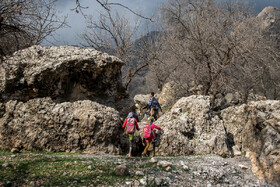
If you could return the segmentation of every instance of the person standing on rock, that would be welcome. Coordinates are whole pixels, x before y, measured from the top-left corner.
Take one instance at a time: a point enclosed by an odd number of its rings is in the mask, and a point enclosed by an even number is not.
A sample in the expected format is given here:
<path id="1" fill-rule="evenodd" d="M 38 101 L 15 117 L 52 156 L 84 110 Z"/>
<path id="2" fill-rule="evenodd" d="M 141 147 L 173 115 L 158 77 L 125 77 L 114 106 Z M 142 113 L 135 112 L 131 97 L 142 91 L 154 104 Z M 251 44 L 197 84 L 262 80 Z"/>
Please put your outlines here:
<path id="1" fill-rule="evenodd" d="M 122 126 L 125 130 L 125 134 L 127 134 L 129 138 L 129 151 L 128 156 L 131 157 L 132 148 L 134 139 L 135 128 L 136 129 L 139 131 L 139 127 L 136 119 L 135 118 L 135 114 L 132 112 L 131 111 L 128 115 L 128 116 L 123 124 L 123 126 Z"/>
<path id="2" fill-rule="evenodd" d="M 147 106 L 146 106 L 142 109 L 149 108 L 150 112 L 150 115 L 156 120 L 158 119 L 159 115 L 159 110 L 162 111 L 161 107 L 159 103 L 155 97 L 154 96 L 154 92 L 151 92 L 150 94 L 150 98 L 148 103 Z"/>
<path id="3" fill-rule="evenodd" d="M 150 145 L 150 144 L 154 138 L 155 136 L 154 128 L 155 129 L 157 129 L 163 132 L 163 131 L 160 127 L 155 125 L 154 123 L 153 125 L 153 118 L 151 117 L 149 117 L 147 121 L 147 123 L 143 128 L 143 138 L 147 139 L 146 140 L 146 146 L 143 153 L 143 156 L 147 156 L 147 151 Z"/>

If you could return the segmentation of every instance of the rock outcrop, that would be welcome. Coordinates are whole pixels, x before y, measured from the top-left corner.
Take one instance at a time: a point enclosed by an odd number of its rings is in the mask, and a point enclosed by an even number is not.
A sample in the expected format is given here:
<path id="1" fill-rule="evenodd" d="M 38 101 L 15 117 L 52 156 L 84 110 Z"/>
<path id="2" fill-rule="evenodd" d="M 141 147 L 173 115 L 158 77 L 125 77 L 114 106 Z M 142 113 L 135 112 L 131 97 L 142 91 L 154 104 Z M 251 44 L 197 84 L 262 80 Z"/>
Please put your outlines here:
<path id="1" fill-rule="evenodd" d="M 77 47 L 68 46 L 52 47 L 33 46 L 17 52 L 11 57 L 7 58 L 0 68 L 0 100 L 4 101 L 13 100 L 19 100 L 25 102 L 33 98 L 51 97 L 54 100 L 61 102 L 83 100 L 90 100 L 110 106 L 115 106 L 117 102 L 123 96 L 124 92 L 121 81 L 121 68 L 123 64 L 120 59 L 92 49 L 85 49 Z"/>
<path id="2" fill-rule="evenodd" d="M 120 139 L 119 136 L 122 132 L 119 112 L 114 109 L 127 109 L 121 105 L 126 95 L 122 86 L 121 75 L 121 69 L 123 64 L 120 59 L 95 50 L 69 46 L 53 47 L 32 46 L 32 47 L 16 52 L 13 56 L 6 58 L 4 62 L 0 65 L 0 149 L 17 150 L 24 150 L 65 151 L 74 152 L 79 151 L 116 153 L 121 153 Z"/>
<path id="3" fill-rule="evenodd" d="M 233 139 L 235 147 L 237 147 L 238 151 L 245 151 L 247 155 L 252 161 L 252 168 L 253 172 L 257 174 L 259 178 L 269 183 L 279 186 L 280 184 L 280 112 L 280 101 L 274 101 L 269 100 L 265 101 L 251 102 L 250 103 L 242 105 L 238 107 L 230 107 L 222 111 L 221 114 L 223 121 L 228 133 L 232 134 Z"/>
<path id="4" fill-rule="evenodd" d="M 212 111 L 210 107 L 210 96 L 191 96 L 180 99 L 173 107 L 170 111 L 166 113 L 157 120 L 155 124 L 163 128 L 164 133 L 160 138 L 160 143 L 156 150 L 156 154 L 163 155 L 175 155 L 196 154 L 215 153 L 224 156 L 231 156 L 245 154 L 252 160 L 252 171 L 258 175 L 264 181 L 277 186 L 280 185 L 279 177 L 280 171 L 280 101 L 254 101 L 238 106 L 229 107 L 218 113 Z"/>
<path id="5" fill-rule="evenodd" d="M 155 124 L 163 128 L 164 132 L 161 138 L 161 143 L 157 149 L 157 153 L 161 155 L 176 155 L 193 154 L 216 153 L 220 155 L 230 155 L 230 151 L 227 146 L 227 135 L 224 129 L 223 123 L 218 116 L 213 117 L 211 113 L 210 102 L 210 97 L 206 96 L 189 96 L 181 99 L 174 105 L 172 109 L 157 120 Z"/>
<path id="6" fill-rule="evenodd" d="M 62 151 L 73 152 L 84 151 L 89 152 L 120 153 L 119 144 L 120 143 L 119 136 L 122 132 L 119 114 L 115 109 L 87 100 L 82 101 L 58 103 L 53 102 L 50 98 L 36 98 L 26 102 L 16 101 L 10 101 L 5 104 L 5 113 L 1 119 L 0 117 L 0 149 L 5 149 L 9 150 L 13 149 L 33 151 L 40 150 L 57 152 Z"/>

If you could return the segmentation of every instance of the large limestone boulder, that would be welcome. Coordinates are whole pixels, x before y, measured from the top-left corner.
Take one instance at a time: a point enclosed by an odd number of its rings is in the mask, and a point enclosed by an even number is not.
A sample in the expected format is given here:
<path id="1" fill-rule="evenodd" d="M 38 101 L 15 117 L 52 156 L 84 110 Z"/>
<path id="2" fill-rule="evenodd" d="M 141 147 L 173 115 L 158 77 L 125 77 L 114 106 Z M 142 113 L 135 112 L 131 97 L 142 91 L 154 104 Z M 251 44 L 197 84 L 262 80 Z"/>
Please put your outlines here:
<path id="1" fill-rule="evenodd" d="M 106 105 L 115 107 L 117 102 L 123 97 L 124 93 L 121 80 L 121 69 L 123 64 L 120 59 L 92 49 L 87 49 L 70 46 L 49 47 L 33 46 L 32 47 L 16 52 L 13 56 L 6 59 L 0 66 L 0 101 L 19 100 L 25 102 L 33 98 L 50 97 L 54 100 L 61 102 L 67 101 L 86 100 L 92 100 Z"/>
<path id="2" fill-rule="evenodd" d="M 173 155 L 196 154 L 215 153 L 226 156 L 231 154 L 227 146 L 228 141 L 227 134 L 225 130 L 221 121 L 218 116 L 212 117 L 210 105 L 210 96 L 191 96 L 182 98 L 176 103 L 170 111 L 166 113 L 155 122 L 155 124 L 163 128 L 164 133 L 161 137 L 161 142 L 157 150 L 157 154 L 164 155 Z"/>
<path id="3" fill-rule="evenodd" d="M 257 174 L 260 178 L 269 183 L 279 186 L 280 184 L 280 112 L 280 101 L 265 100 L 267 101 L 263 101 L 251 102 L 247 104 L 242 105 L 238 107 L 231 107 L 226 109 L 222 111 L 221 115 L 228 133 L 232 134 L 235 146 L 241 151 L 247 152 L 247 156 L 251 159 L 252 163 L 252 168 L 253 172 Z"/>
<path id="4" fill-rule="evenodd" d="M 160 144 L 156 149 L 156 154 L 161 155 L 173 155 L 198 154 L 213 153 L 225 156 L 233 156 L 247 153 L 245 154 L 252 160 L 252 169 L 263 181 L 279 186 L 280 184 L 279 178 L 280 174 L 280 101 L 272 101 L 268 100 L 262 101 L 254 101 L 238 106 L 234 106 L 224 109 L 219 113 L 213 112 L 210 106 L 210 96 L 191 96 L 182 98 L 174 105 L 172 109 L 157 120 L 155 124 L 163 128 L 164 132 L 160 139 Z"/>
<path id="5" fill-rule="evenodd" d="M 119 148 L 120 140 L 120 135 L 122 131 L 119 114 L 115 109 L 87 100 L 82 101 L 58 103 L 54 102 L 51 98 L 39 98 L 35 99 L 32 99 L 26 102 L 16 101 L 10 101 L 5 104 L 5 112 L 2 118 L 0 118 L 0 149 L 4 149 L 11 150 L 12 148 L 31 151 L 39 150 L 50 151 L 60 151 L 75 152 L 79 151 L 112 153 L 116 154 L 122 152 Z"/>
<path id="6" fill-rule="evenodd" d="M 79 151 L 117 153 L 121 153 L 120 138 L 119 136 L 122 132 L 119 113 L 115 109 L 127 114 L 128 109 L 124 107 L 126 95 L 122 86 L 121 75 L 122 61 L 117 58 L 95 50 L 69 46 L 51 47 L 33 46 L 31 47 L 14 53 L 13 56 L 5 58 L 3 62 L 0 66 L 0 149 L 12 149 L 58 151 Z"/>

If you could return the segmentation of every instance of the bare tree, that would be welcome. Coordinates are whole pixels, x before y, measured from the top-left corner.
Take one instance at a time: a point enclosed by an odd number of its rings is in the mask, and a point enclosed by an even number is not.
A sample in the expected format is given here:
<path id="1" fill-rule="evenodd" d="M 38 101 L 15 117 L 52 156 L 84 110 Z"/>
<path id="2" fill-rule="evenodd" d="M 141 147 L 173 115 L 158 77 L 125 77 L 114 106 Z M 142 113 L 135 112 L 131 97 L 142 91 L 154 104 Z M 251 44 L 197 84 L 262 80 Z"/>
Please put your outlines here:
<path id="1" fill-rule="evenodd" d="M 44 40 L 48 36 L 52 35 L 53 32 L 65 25 L 65 17 L 61 20 L 57 17 L 57 13 L 55 9 L 55 4 L 56 0 L 2 0 L 0 3 L 0 50 L 1 56 L 10 54 L 17 50 L 27 47 L 31 45 L 38 44 Z"/>
<path id="2" fill-rule="evenodd" d="M 119 15 L 118 12 L 113 12 L 109 10 L 105 9 L 100 15 L 97 21 L 91 16 L 87 16 L 87 28 L 85 32 L 82 36 L 85 42 L 84 46 L 88 47 L 92 47 L 98 50 L 100 50 L 116 56 L 120 58 L 125 64 L 122 71 L 125 88 L 128 89 L 130 84 L 132 80 L 140 71 L 148 66 L 151 61 L 152 55 L 149 56 L 147 55 L 153 43 L 152 38 L 148 38 L 140 43 L 135 42 L 136 37 L 139 31 L 139 17 L 131 23 L 127 17 Z"/>
<path id="3" fill-rule="evenodd" d="M 160 45 L 164 47 L 158 49 L 158 58 L 154 62 L 156 68 L 167 67 L 167 71 L 162 68 L 160 78 L 166 77 L 166 81 L 175 80 L 180 80 L 187 83 L 194 82 L 197 86 L 201 84 L 203 89 L 203 94 L 211 94 L 214 99 L 218 93 L 244 89 L 247 90 L 260 84 L 260 80 L 265 76 L 268 78 L 267 73 L 272 71 L 261 72 L 260 69 L 273 69 L 278 68 L 277 60 L 279 60 L 272 43 L 264 39 L 257 19 L 252 15 L 250 10 L 244 4 L 240 4 L 233 1 L 225 1 L 225 3 L 220 3 L 214 0 L 170 0 L 168 4 L 162 9 L 166 31 Z M 215 100 L 212 100 L 212 106 Z"/>
<path id="4" fill-rule="evenodd" d="M 99 4 L 107 11 L 111 11 L 112 7 L 117 7 L 115 6 L 123 8 L 127 10 L 133 14 L 139 17 L 140 18 L 148 20 L 152 22 L 153 22 L 152 18 L 146 17 L 142 15 L 125 5 L 120 3 L 111 2 L 108 0 L 94 0 Z M 89 7 L 82 6 L 80 2 L 80 0 L 76 0 L 76 7 L 71 10 L 75 10 L 77 13 L 82 12 L 83 14 L 83 9 L 87 9 Z"/>

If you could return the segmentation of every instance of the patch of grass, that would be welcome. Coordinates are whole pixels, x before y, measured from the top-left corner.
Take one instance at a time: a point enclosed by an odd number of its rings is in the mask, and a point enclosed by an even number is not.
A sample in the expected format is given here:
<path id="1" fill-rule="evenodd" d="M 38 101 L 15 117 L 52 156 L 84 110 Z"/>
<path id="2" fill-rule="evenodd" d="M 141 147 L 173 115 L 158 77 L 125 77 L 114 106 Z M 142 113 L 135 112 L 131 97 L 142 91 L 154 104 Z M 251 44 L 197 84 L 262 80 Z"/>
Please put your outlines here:
<path id="1" fill-rule="evenodd" d="M 4 156 L 11 155 L 14 154 L 9 151 L 5 150 L 0 150 L 0 156 Z"/>
<path id="2" fill-rule="evenodd" d="M 146 163 L 141 164 L 140 163 L 139 168 L 148 168 L 155 167 L 156 163 L 148 162 Z"/>
<path id="3" fill-rule="evenodd" d="M 172 106 L 163 106 L 162 109 L 163 114 L 164 113 L 170 110 L 171 110 Z"/>
<path id="4" fill-rule="evenodd" d="M 3 159 L 0 158 L 0 182 L 7 180 L 11 181 L 14 186 L 29 186 L 31 181 L 33 181 L 35 186 L 67 186 L 71 185 L 78 186 L 85 186 L 91 184 L 95 186 L 104 185 L 102 186 L 113 185 L 124 180 L 134 178 L 131 176 L 120 176 L 116 175 L 114 170 L 116 166 L 115 166 L 114 162 L 102 162 L 98 160 L 93 159 L 70 157 L 58 157 L 55 155 L 49 156 L 48 154 L 46 155 L 30 154 L 32 155 L 19 155 L 16 157 L 7 161 Z M 3 167 L 2 165 L 5 161 L 11 164 L 7 167 Z M 94 167 L 92 170 L 87 167 L 92 164 Z"/>

